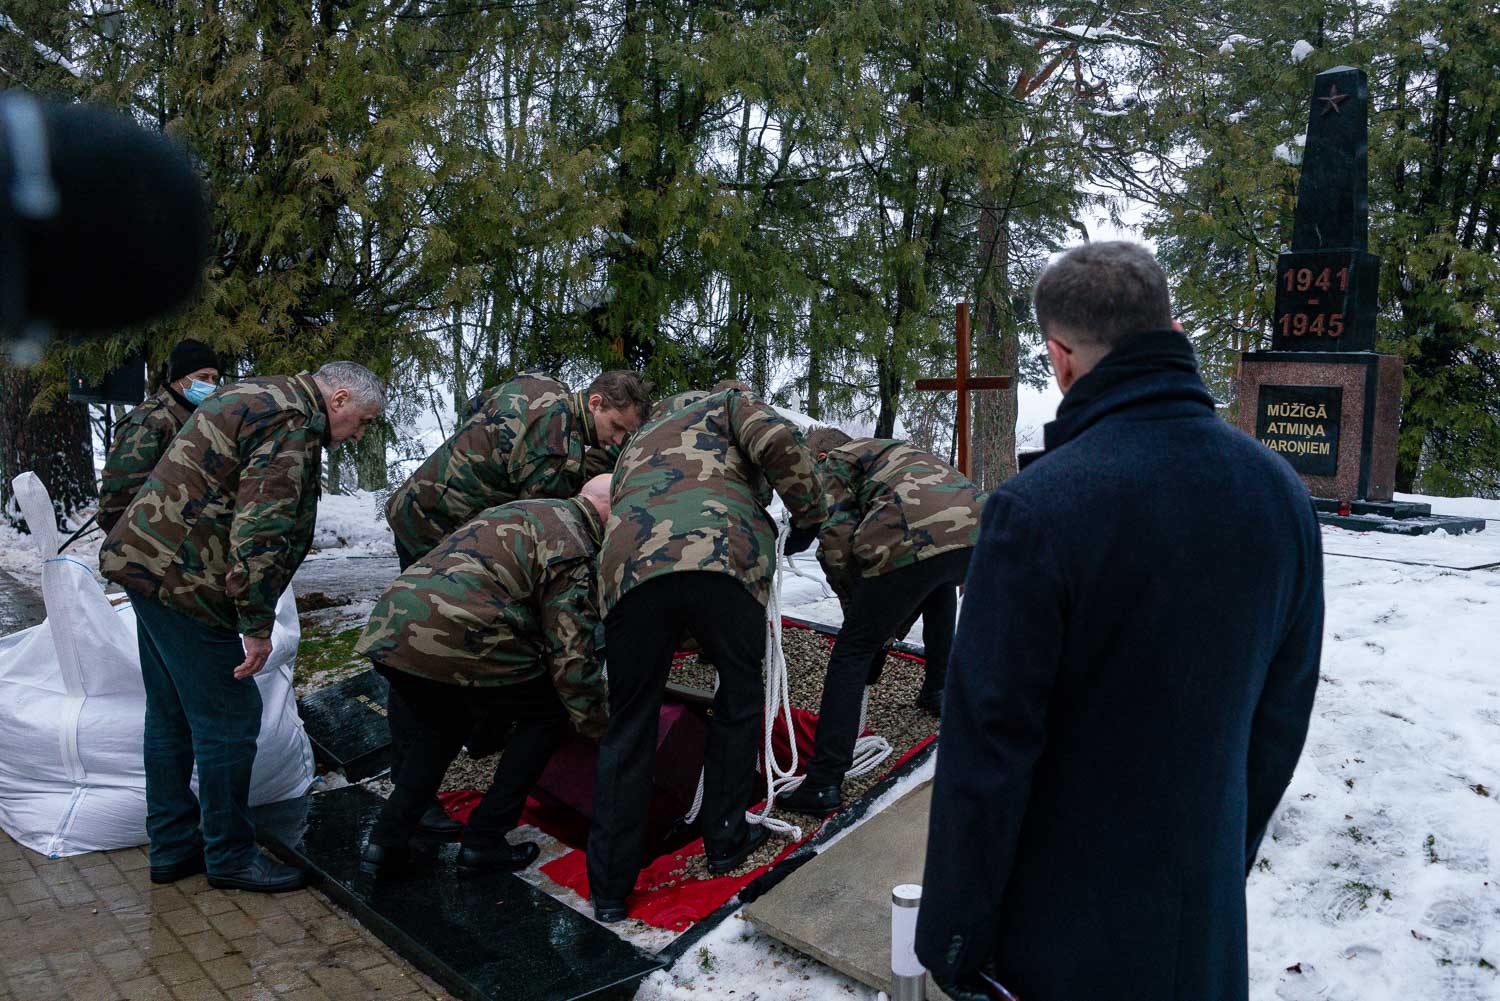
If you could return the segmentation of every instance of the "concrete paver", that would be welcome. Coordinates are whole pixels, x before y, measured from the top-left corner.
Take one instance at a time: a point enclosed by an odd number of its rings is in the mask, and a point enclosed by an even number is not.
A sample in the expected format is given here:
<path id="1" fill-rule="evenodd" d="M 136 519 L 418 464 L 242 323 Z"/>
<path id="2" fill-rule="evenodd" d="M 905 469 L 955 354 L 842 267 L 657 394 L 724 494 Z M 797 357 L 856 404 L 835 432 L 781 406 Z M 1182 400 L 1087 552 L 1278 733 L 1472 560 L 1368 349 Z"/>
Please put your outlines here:
<path id="1" fill-rule="evenodd" d="M 0 833 L 0 1001 L 205 1001 L 279 999 L 350 1001 L 372 998 L 449 998 L 442 989 L 395 954 L 314 890 L 267 896 L 212 889 L 201 874 L 164 887 L 150 884 L 146 850 L 134 848 L 54 860 L 33 853 Z"/>

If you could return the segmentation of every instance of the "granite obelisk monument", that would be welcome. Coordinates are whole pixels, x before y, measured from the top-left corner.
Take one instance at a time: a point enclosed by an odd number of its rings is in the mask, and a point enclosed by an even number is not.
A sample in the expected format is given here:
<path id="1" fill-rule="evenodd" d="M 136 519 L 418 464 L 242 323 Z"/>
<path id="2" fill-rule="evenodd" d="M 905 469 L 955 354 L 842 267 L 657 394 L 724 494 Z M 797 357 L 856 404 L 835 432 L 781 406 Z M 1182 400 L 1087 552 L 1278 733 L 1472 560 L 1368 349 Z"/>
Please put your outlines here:
<path id="1" fill-rule="evenodd" d="M 1368 251 L 1368 83 L 1363 70 L 1338 66 L 1315 76 L 1290 250 L 1278 255 L 1271 351 L 1244 353 L 1240 364 L 1238 421 L 1241 427 L 1287 460 L 1306 482 L 1324 520 L 1352 528 L 1416 533 L 1437 530 L 1460 531 L 1483 527 L 1483 522 L 1430 516 L 1430 505 L 1396 502 L 1393 496 L 1402 389 L 1402 359 L 1375 352 L 1379 258 Z"/>
<path id="2" fill-rule="evenodd" d="M 1285 458 L 1303 476 L 1314 496 L 1345 505 L 1355 501 L 1391 502 L 1394 483 L 1402 372 L 1400 358 L 1374 353 L 1379 259 L 1368 251 L 1367 143 L 1368 89 L 1364 72 L 1341 66 L 1315 77 L 1290 251 L 1278 256 L 1272 351 L 1245 354 L 1241 360 L 1239 421 L 1242 427 Z"/>

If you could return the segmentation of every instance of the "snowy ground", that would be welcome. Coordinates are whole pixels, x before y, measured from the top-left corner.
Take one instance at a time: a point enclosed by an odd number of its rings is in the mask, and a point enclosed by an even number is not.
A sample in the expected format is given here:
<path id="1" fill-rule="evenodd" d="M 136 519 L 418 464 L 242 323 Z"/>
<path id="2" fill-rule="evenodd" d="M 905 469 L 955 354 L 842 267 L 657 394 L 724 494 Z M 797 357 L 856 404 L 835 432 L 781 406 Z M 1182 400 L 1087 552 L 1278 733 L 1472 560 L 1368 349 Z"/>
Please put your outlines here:
<path id="1" fill-rule="evenodd" d="M 1322 677 L 1307 746 L 1247 890 L 1252 1001 L 1378 1001 L 1500 999 L 1500 887 L 1495 886 L 1500 851 L 1500 572 L 1456 569 L 1500 561 L 1500 501 L 1405 497 L 1430 502 L 1436 512 L 1489 518 L 1488 531 L 1461 537 L 1378 537 L 1325 528 L 1327 618 Z M 647 979 L 636 997 L 656 1001 L 685 1001 L 707 997 L 796 1001 L 875 997 L 873 991 L 765 937 L 736 914 L 672 967 Z M 818 581 L 788 577 L 783 590 L 789 613 L 837 622 L 837 601 L 823 599 Z M 926 769 L 894 795 L 931 775 Z M 816 574 L 815 562 L 797 565 Z"/>
<path id="2" fill-rule="evenodd" d="M 1500 845 L 1500 571 L 1473 568 L 1500 563 L 1500 501 L 1403 498 L 1430 501 L 1437 512 L 1486 517 L 1489 530 L 1465 536 L 1381 537 L 1325 528 L 1327 617 L 1323 674 L 1306 751 L 1265 845 L 1264 862 L 1248 883 L 1251 996 L 1256 1001 L 1358 1001 L 1500 998 L 1500 887 L 1494 886 Z M 644 999 L 776 999 L 871 998 L 873 992 L 763 937 L 737 916 L 723 923 L 674 967 L 647 980 L 638 996 Z M 353 575 L 378 592 L 389 575 L 391 546 L 375 494 L 323 498 L 317 536 L 318 573 Z M 826 623 L 840 621 L 809 554 L 795 564 L 807 576 L 785 578 L 784 609 Z M 0 527 L 0 567 L 24 587 L 39 581 L 39 564 L 27 538 Z M 97 533 L 71 550 L 87 560 L 97 554 Z"/>

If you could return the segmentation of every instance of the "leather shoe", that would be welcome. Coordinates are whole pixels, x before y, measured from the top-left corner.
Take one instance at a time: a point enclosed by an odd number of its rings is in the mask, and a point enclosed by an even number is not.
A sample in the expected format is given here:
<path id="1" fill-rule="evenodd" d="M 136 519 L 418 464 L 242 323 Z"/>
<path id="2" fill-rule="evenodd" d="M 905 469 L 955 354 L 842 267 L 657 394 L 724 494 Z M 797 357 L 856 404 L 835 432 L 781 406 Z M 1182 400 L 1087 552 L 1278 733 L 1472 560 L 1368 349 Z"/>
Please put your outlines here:
<path id="1" fill-rule="evenodd" d="M 438 802 L 433 802 L 423 814 L 418 823 L 418 828 L 420 832 L 448 838 L 457 838 L 463 830 L 463 824 L 451 818 Z"/>
<path id="2" fill-rule="evenodd" d="M 359 867 L 360 871 L 369 875 L 387 875 L 403 871 L 411 866 L 412 854 L 408 847 L 394 848 L 372 843 L 368 843 L 361 852 Z"/>
<path id="3" fill-rule="evenodd" d="M 210 873 L 207 878 L 211 886 L 222 889 L 236 889 L 252 892 L 277 893 L 298 889 L 305 885 L 305 873 L 300 869 L 285 865 L 263 854 L 258 856 L 249 866 L 233 872 L 221 874 Z"/>
<path id="4" fill-rule="evenodd" d="M 746 835 L 740 846 L 729 854 L 721 857 L 707 856 L 707 868 L 712 875 L 723 875 L 737 868 L 753 853 L 769 839 L 769 831 L 759 824 L 747 825 Z"/>
<path id="5" fill-rule="evenodd" d="M 155 884 L 169 884 L 192 875 L 205 872 L 206 866 L 204 854 L 200 849 L 192 855 L 173 863 L 150 866 L 150 881 Z"/>
<path id="6" fill-rule="evenodd" d="M 602 923 L 614 923 L 625 919 L 629 915 L 624 900 L 611 900 L 604 898 L 594 898 L 593 902 L 596 920 Z"/>
<path id="7" fill-rule="evenodd" d="M 934 717 L 941 717 L 943 694 L 942 689 L 928 690 L 924 688 L 919 693 L 914 703 L 917 708 Z"/>
<path id="8" fill-rule="evenodd" d="M 457 869 L 460 875 L 474 875 L 495 871 L 513 871 L 523 869 L 530 865 L 540 854 L 540 847 L 534 841 L 517 844 L 502 843 L 493 847 L 480 848 L 465 846 L 461 848 L 457 857 Z"/>
<path id="9" fill-rule="evenodd" d="M 805 782 L 796 789 L 776 799 L 775 806 L 792 812 L 822 817 L 841 808 L 842 803 L 840 788 L 832 786 L 824 787 L 810 786 Z"/>

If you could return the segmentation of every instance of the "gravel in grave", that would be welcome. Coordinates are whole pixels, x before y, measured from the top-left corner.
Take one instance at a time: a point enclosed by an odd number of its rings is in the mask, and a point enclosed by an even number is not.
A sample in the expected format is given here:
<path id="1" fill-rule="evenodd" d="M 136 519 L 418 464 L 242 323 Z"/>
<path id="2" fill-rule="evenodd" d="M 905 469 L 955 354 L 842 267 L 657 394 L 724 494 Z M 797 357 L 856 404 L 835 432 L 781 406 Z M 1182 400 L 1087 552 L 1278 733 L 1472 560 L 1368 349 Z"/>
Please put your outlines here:
<path id="1" fill-rule="evenodd" d="M 865 726 L 891 743 L 893 753 L 871 773 L 842 782 L 842 793 L 845 804 L 855 801 L 876 784 L 892 765 L 919 743 L 937 732 L 939 721 L 914 706 L 924 675 L 923 663 L 889 654 L 879 682 L 870 689 Z M 820 707 L 824 679 L 833 639 L 810 629 L 790 627 L 783 629 L 782 644 L 788 670 L 789 696 L 792 707 L 816 713 Z M 671 675 L 671 681 L 712 691 L 714 668 L 690 655 Z M 786 840 L 773 833 L 771 839 L 730 875 L 743 875 L 772 862 L 786 848 Z M 772 817 L 801 826 L 805 835 L 817 829 L 822 819 L 773 808 Z M 702 856 L 685 861 L 684 878 L 701 879 L 710 877 Z M 806 761 L 799 761 L 798 771 L 805 770 Z"/>
<path id="2" fill-rule="evenodd" d="M 844 802 L 853 802 L 869 790 L 893 764 L 923 740 L 937 732 L 938 721 L 913 705 L 923 680 L 923 664 L 903 657 L 888 656 L 880 681 L 871 689 L 866 725 L 892 744 L 892 755 L 871 773 L 842 783 Z M 783 632 L 783 646 L 788 668 L 790 702 L 795 707 L 817 713 L 832 640 L 809 629 L 789 628 Z M 441 789 L 488 789 L 498 759 L 493 755 L 477 760 L 462 752 L 446 773 Z M 712 691 L 714 668 L 691 655 L 670 676 L 674 682 Z M 786 848 L 786 840 L 776 834 L 731 875 L 743 875 L 770 863 Z M 771 816 L 800 826 L 806 835 L 816 829 L 821 819 L 774 808 Z M 710 878 L 703 856 L 682 860 L 681 880 Z M 807 762 L 799 762 L 800 771 Z"/>

